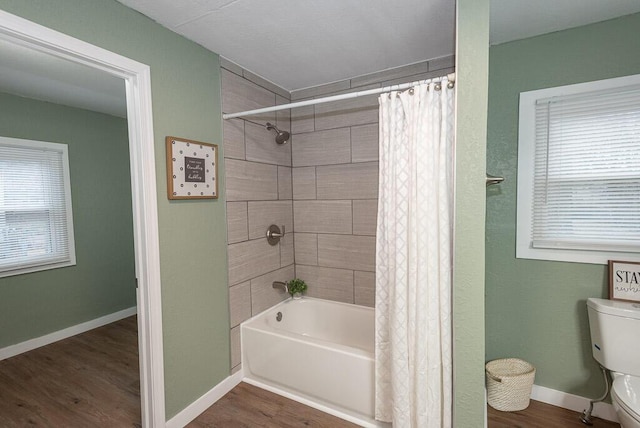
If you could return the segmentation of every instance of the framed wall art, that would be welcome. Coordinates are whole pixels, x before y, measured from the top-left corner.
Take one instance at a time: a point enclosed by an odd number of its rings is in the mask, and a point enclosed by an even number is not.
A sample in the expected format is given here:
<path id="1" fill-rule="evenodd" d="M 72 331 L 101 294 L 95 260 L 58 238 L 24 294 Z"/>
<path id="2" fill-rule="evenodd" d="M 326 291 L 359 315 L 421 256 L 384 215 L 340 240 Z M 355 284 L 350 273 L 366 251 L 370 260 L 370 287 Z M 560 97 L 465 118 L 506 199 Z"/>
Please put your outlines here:
<path id="1" fill-rule="evenodd" d="M 168 199 L 218 199 L 217 177 L 218 163 L 218 145 L 181 138 L 168 136 L 166 140 Z"/>
<path id="2" fill-rule="evenodd" d="M 627 301 L 640 302 L 640 262 L 635 262 L 617 261 L 609 260 L 609 299 L 614 300 L 623 300 Z"/>

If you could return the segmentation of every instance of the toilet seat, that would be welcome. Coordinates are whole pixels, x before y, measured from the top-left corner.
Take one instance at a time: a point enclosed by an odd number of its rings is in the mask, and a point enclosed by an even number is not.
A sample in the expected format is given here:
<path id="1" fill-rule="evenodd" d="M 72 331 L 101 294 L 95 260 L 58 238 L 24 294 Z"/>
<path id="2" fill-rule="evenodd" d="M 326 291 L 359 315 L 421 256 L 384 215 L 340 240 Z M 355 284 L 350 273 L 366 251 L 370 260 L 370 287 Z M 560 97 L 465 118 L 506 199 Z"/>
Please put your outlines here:
<path id="1" fill-rule="evenodd" d="M 612 386 L 611 392 L 613 400 L 632 418 L 640 424 L 640 378 L 638 377 L 627 375 L 615 377 Z"/>

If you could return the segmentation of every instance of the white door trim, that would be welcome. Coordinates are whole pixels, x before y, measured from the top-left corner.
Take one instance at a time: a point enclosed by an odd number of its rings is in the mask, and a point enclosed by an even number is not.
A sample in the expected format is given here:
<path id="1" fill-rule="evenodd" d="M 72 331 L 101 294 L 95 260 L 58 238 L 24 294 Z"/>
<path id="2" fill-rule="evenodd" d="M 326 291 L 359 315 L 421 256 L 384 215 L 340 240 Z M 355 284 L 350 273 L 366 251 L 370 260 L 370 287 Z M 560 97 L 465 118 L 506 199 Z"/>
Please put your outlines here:
<path id="1" fill-rule="evenodd" d="M 155 161 L 151 100 L 150 70 L 148 66 L 24 19 L 0 10 L 0 38 L 98 69 L 125 80 L 126 88 L 130 154 L 134 237 L 136 274 L 138 280 L 137 301 L 140 366 L 140 385 L 142 416 L 142 426 L 146 428 L 165 427 L 165 411 L 160 268 Z"/>

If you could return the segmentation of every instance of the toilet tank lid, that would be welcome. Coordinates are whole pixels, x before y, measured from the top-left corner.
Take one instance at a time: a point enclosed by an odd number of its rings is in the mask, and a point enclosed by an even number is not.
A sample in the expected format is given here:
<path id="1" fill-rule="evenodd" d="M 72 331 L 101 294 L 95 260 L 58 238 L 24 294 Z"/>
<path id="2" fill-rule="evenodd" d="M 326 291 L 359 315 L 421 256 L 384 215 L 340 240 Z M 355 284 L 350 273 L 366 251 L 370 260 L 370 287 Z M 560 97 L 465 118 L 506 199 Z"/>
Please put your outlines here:
<path id="1" fill-rule="evenodd" d="M 588 298 L 587 302 L 587 306 L 595 310 L 595 311 L 612 315 L 636 319 L 640 320 L 640 303 L 636 302 L 631 302 L 594 298 Z"/>

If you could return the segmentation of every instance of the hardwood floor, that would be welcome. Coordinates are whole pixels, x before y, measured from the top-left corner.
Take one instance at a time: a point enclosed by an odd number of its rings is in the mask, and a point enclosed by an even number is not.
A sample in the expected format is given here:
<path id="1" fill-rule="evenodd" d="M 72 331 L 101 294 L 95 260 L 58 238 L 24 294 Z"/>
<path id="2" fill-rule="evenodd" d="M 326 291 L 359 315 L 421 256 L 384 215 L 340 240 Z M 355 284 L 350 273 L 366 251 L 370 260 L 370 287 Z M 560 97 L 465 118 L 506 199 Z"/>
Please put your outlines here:
<path id="1" fill-rule="evenodd" d="M 224 428 L 231 427 L 235 428 L 254 427 L 284 428 L 305 427 L 349 428 L 358 426 L 302 404 L 242 382 L 187 426 L 189 428 Z"/>
<path id="2" fill-rule="evenodd" d="M 134 316 L 0 362 L 0 428 L 43 427 L 59 428 L 92 427 L 140 427 L 140 407 L 136 317 Z M 241 383 L 189 424 L 190 428 L 264 427 L 273 428 L 315 427 L 348 428 L 356 425 L 248 384 Z M 563 409 L 532 400 L 529 408 L 518 412 L 501 412 L 488 407 L 489 428 L 585 428 L 579 420 L 579 413 Z M 618 424 L 594 418 L 594 428 L 619 428 Z"/>
<path id="3" fill-rule="evenodd" d="M 137 319 L 133 316 L 70 338 L 0 361 L 0 427 L 6 428 L 21 427 L 140 427 L 141 421 L 140 409 L 137 337 Z"/>
<path id="4" fill-rule="evenodd" d="M 588 426 L 582 423 L 579 419 L 581 413 L 572 411 L 537 401 L 531 400 L 529 407 L 523 411 L 511 412 L 500 412 L 488 406 L 488 428 L 584 428 Z M 593 428 L 620 428 L 619 424 L 593 417 Z"/>

